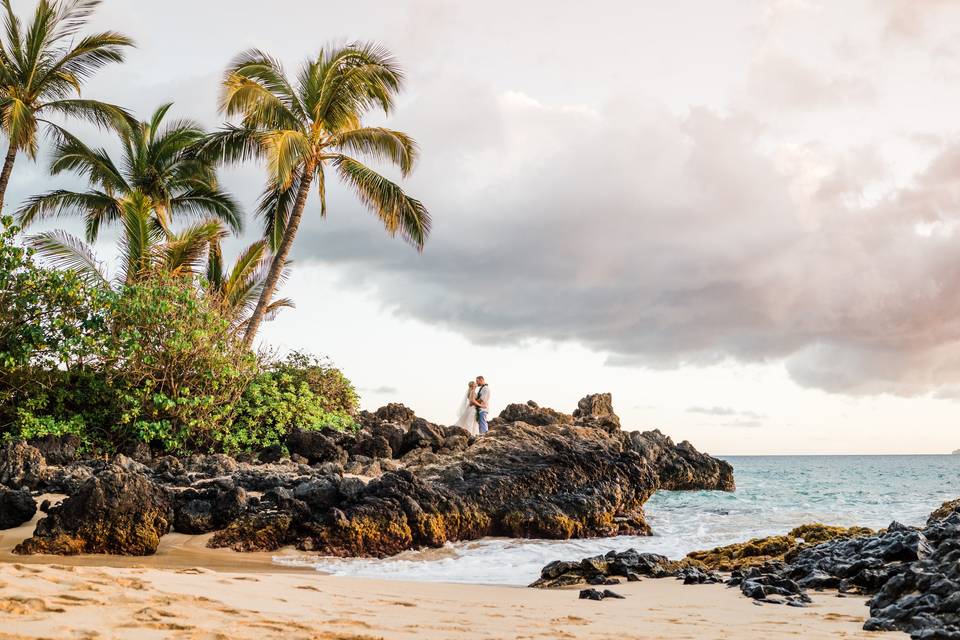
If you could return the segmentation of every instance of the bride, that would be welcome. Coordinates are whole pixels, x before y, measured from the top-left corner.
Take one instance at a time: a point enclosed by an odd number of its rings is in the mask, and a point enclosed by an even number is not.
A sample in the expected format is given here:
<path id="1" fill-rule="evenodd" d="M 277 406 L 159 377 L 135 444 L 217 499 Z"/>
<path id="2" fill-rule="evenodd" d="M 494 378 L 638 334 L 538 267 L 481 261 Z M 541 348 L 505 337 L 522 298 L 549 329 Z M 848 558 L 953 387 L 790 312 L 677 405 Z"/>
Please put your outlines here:
<path id="1" fill-rule="evenodd" d="M 459 411 L 459 418 L 455 426 L 465 429 L 472 435 L 479 435 L 479 431 L 476 408 L 471 402 L 475 396 L 476 381 L 469 381 L 467 390 L 461 401 Z"/>

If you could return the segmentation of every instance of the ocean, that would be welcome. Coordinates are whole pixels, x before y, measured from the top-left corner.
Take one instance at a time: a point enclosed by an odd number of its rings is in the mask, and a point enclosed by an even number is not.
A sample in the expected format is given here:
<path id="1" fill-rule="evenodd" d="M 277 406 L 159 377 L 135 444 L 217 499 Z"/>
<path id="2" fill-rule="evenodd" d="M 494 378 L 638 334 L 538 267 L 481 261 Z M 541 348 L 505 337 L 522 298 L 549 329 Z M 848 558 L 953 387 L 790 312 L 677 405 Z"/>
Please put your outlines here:
<path id="1" fill-rule="evenodd" d="M 678 558 L 691 551 L 786 532 L 796 526 L 812 522 L 848 526 L 886 527 L 893 520 L 910 525 L 922 525 L 931 511 L 945 501 L 960 496 L 960 455 L 906 455 L 894 456 L 724 456 L 733 466 L 738 490 L 733 493 L 702 491 L 687 492 L 659 491 L 644 507 L 654 534 L 648 537 L 622 537 L 563 541 L 492 538 L 446 545 L 442 548 L 409 551 L 387 559 L 337 559 L 305 555 L 276 561 L 315 567 L 318 571 L 338 575 L 421 581 L 522 585 L 535 581 L 542 566 L 556 559 L 571 560 L 631 547 Z"/>

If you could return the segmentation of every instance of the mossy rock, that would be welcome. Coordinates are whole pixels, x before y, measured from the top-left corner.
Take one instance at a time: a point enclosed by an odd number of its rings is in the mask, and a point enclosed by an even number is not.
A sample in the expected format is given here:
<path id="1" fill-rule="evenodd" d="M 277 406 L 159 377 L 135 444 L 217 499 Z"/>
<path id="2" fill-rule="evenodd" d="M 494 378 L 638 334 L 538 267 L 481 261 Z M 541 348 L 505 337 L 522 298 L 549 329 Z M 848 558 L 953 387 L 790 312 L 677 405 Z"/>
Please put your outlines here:
<path id="1" fill-rule="evenodd" d="M 687 557 L 701 562 L 710 570 L 729 571 L 757 566 L 773 560 L 789 560 L 802 549 L 835 539 L 845 539 L 870 535 L 875 532 L 865 527 L 852 527 L 848 528 L 814 523 L 810 523 L 795 528 L 785 535 L 756 538 L 743 543 L 737 543 L 708 550 L 691 552 Z"/>

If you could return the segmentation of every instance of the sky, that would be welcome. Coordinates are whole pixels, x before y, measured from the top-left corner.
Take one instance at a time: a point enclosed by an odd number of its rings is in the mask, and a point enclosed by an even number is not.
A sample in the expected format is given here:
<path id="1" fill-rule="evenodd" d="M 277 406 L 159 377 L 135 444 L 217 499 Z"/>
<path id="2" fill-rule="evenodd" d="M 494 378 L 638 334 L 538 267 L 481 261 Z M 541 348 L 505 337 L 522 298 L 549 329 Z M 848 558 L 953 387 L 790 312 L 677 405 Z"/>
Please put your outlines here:
<path id="1" fill-rule="evenodd" d="M 400 400 L 431 421 L 452 424 L 466 381 L 483 373 L 492 387 L 494 409 L 530 399 L 569 412 L 586 393 L 609 391 L 626 428 L 659 429 L 714 454 L 947 453 L 960 447 L 960 134 L 960 4 L 944 0 L 710 0 L 573 2 L 404 0 L 348 3 L 232 0 L 104 1 L 93 27 L 121 30 L 139 43 L 125 65 L 105 69 L 86 87 L 85 96 L 118 102 L 145 118 L 157 105 L 173 100 L 174 113 L 216 128 L 219 81 L 231 57 L 250 46 L 269 51 L 291 69 L 326 44 L 370 39 L 388 46 L 407 73 L 395 112 L 368 120 L 409 132 L 421 146 L 421 162 L 404 187 L 428 206 L 435 224 L 423 254 L 386 235 L 378 222 L 338 184 L 329 184 L 327 220 L 311 201 L 294 250 L 293 274 L 282 292 L 297 303 L 261 331 L 265 349 L 302 349 L 330 357 L 357 384 L 365 409 Z M 7 203 L 53 187 L 80 186 L 76 178 L 47 176 L 43 160 L 16 166 Z M 223 184 L 251 209 L 264 181 L 263 168 L 251 164 L 223 171 Z M 104 134 L 77 126 L 86 139 L 110 145 Z M 244 242 L 256 238 L 259 223 L 249 216 Z"/>

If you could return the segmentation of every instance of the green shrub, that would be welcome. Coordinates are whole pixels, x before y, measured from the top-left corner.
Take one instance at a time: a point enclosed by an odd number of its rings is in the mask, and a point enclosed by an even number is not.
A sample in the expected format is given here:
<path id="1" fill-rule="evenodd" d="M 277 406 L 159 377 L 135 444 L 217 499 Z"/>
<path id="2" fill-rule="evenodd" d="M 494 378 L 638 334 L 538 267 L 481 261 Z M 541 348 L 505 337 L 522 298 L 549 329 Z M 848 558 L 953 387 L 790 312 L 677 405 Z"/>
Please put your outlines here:
<path id="1" fill-rule="evenodd" d="M 285 435 L 294 430 L 318 430 L 324 428 L 343 430 L 356 429 L 356 424 L 352 416 L 358 401 L 352 385 L 341 372 L 328 363 L 299 353 L 293 357 L 273 365 L 252 381 L 238 403 L 235 417 L 229 428 L 220 432 L 219 439 L 226 452 L 253 451 L 282 443 Z M 319 389 L 334 390 L 333 396 L 337 401 L 315 392 Z"/>
<path id="2" fill-rule="evenodd" d="M 282 443 L 286 434 L 295 429 L 354 429 L 359 397 L 350 381 L 329 362 L 298 352 L 262 368 L 255 354 L 244 348 L 226 312 L 215 297 L 206 296 L 195 277 L 153 274 L 116 288 L 89 284 L 72 272 L 45 268 L 35 263 L 33 253 L 15 242 L 15 230 L 7 218 L 0 239 L 0 435 L 5 439 L 29 439 L 52 435 L 77 435 L 87 450 L 115 451 L 140 442 L 170 453 L 255 450 Z"/>
<path id="3" fill-rule="evenodd" d="M 316 395 L 321 407 L 328 412 L 341 412 L 350 415 L 355 415 L 359 407 L 359 397 L 353 385 L 339 369 L 335 367 L 327 360 L 299 351 L 293 351 L 283 360 L 272 364 L 271 369 L 277 372 L 287 374 L 295 384 L 303 383 Z"/>
<path id="4" fill-rule="evenodd" d="M 124 287 L 112 299 L 109 308 L 109 334 L 103 359 L 106 381 L 118 394 L 120 440 L 142 441 L 172 453 L 208 449 L 219 439 L 219 432 L 231 422 L 238 401 L 258 371 L 256 356 L 243 347 L 226 316 L 215 302 L 204 296 L 191 279 L 164 275 L 156 275 Z"/>

